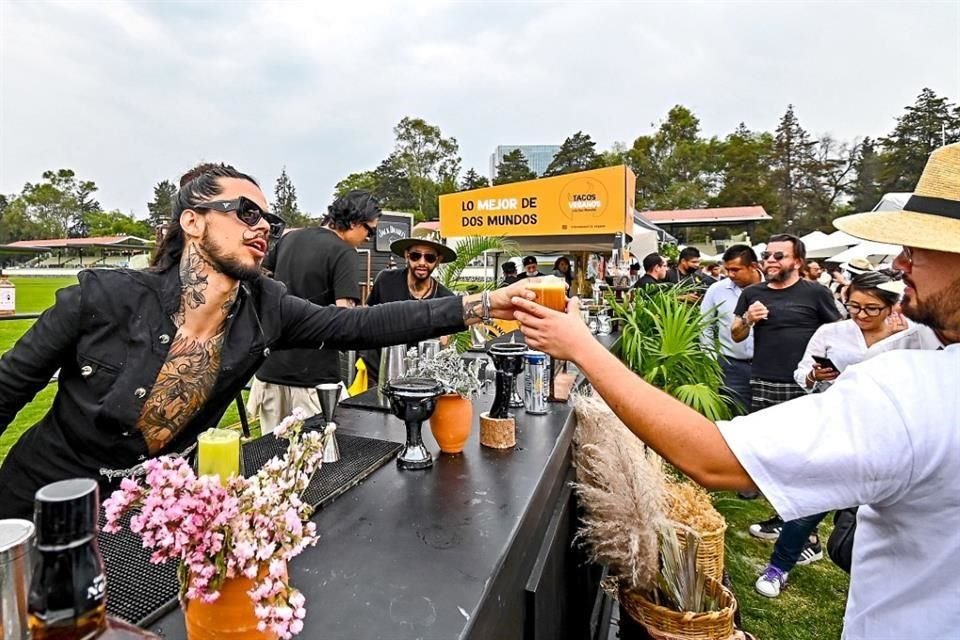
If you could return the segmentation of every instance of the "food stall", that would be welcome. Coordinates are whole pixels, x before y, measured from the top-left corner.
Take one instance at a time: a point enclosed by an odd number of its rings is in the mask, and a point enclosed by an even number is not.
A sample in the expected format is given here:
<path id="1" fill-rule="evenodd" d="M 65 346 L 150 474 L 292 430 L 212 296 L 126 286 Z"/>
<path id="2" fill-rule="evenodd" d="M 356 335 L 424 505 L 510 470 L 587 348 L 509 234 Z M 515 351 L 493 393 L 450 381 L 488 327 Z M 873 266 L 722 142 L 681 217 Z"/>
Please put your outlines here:
<path id="1" fill-rule="evenodd" d="M 626 246 L 634 235 L 635 175 L 628 167 L 621 165 L 551 177 L 440 195 L 440 235 L 446 239 L 475 236 L 501 236 L 511 240 L 523 253 L 569 255 L 575 257 L 577 278 L 573 286 L 573 294 L 590 295 L 590 290 L 585 278 L 587 261 L 591 253 L 607 253 Z"/>

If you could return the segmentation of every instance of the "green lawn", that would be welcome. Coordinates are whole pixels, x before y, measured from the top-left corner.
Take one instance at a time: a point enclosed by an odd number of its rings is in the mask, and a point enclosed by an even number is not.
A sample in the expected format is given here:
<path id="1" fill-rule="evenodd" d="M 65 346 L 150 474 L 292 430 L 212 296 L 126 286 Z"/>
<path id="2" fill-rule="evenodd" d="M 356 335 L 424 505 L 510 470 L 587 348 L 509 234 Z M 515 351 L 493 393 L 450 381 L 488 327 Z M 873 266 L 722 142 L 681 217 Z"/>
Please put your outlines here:
<path id="1" fill-rule="evenodd" d="M 56 290 L 76 283 L 76 277 L 34 277 L 24 278 L 12 277 L 11 280 L 16 286 L 17 313 L 32 313 L 41 312 L 54 303 Z M 8 451 L 24 431 L 37 422 L 49 409 L 56 391 L 56 383 L 48 386 L 20 411 L 14 420 L 0 436 L 0 462 L 5 457 Z M 0 321 L 0 355 L 8 350 L 27 331 L 34 321 L 28 320 Z M 238 425 L 239 420 L 235 403 L 222 418 L 221 425 L 226 426 Z"/>
<path id="2" fill-rule="evenodd" d="M 769 559 L 774 543 L 753 538 L 748 532 L 748 526 L 772 516 L 773 511 L 764 499 L 745 501 L 728 492 L 715 495 L 715 505 L 727 520 L 728 526 L 726 537 L 725 564 L 731 577 L 742 614 L 742 627 L 761 640 L 837 640 L 840 636 L 849 578 L 827 558 L 808 566 L 796 567 L 791 573 L 787 587 L 778 599 L 768 599 L 754 592 L 753 584 Z M 824 545 L 832 525 L 832 515 L 820 525 L 821 540 Z"/>

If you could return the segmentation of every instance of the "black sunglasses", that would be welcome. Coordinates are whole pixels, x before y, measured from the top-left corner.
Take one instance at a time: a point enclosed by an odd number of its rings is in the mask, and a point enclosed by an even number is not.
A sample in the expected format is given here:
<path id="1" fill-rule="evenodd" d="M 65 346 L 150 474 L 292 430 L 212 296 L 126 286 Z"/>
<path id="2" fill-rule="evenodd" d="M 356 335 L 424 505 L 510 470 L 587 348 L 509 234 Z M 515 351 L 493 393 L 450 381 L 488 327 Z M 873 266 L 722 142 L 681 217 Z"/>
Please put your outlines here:
<path id="1" fill-rule="evenodd" d="M 783 260 L 786 257 L 791 257 L 781 251 L 779 251 L 772 253 L 768 251 L 763 251 L 761 254 L 761 258 L 765 261 L 771 257 L 772 257 L 777 261 Z"/>
<path id="2" fill-rule="evenodd" d="M 410 251 L 408 254 L 408 258 L 413 262 L 418 262 L 421 258 L 425 260 L 428 264 L 432 264 L 436 262 L 438 258 L 438 255 L 430 253 L 423 253 L 416 251 Z"/>
<path id="3" fill-rule="evenodd" d="M 361 222 L 362 226 L 366 229 L 367 234 L 367 238 L 374 237 L 376 234 L 376 227 L 371 226 L 366 222 Z"/>
<path id="4" fill-rule="evenodd" d="M 265 211 L 255 202 L 241 195 L 237 199 L 205 202 L 199 203 L 193 208 L 202 209 L 209 209 L 224 213 L 235 212 L 239 220 L 248 226 L 253 227 L 258 224 L 261 218 L 267 221 L 270 229 L 270 234 L 274 239 L 281 237 L 286 225 L 285 221 L 279 216 Z"/>

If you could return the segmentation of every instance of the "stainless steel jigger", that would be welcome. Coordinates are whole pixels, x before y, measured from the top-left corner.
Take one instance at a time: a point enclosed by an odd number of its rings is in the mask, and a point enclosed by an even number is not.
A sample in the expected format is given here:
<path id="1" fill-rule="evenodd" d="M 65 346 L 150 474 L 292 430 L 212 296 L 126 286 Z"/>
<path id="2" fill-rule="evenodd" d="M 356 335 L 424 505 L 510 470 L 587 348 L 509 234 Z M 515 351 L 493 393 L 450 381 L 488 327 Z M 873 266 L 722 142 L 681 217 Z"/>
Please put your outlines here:
<path id="1" fill-rule="evenodd" d="M 316 390 L 326 425 L 325 434 L 329 429 L 330 435 L 326 439 L 323 454 L 323 463 L 339 462 L 340 458 L 340 453 L 335 431 L 336 427 L 334 420 L 335 414 L 342 391 L 342 383 L 325 383 L 316 386 Z"/>

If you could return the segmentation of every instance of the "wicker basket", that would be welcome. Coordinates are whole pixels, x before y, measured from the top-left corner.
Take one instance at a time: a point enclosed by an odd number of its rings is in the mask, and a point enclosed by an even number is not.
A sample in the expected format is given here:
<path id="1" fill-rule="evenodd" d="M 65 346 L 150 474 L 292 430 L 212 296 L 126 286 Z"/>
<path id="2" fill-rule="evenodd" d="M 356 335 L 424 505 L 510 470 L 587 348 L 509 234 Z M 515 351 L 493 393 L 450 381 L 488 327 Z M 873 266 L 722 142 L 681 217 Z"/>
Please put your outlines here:
<path id="1" fill-rule="evenodd" d="M 696 564 L 709 577 L 721 583 L 724 567 L 725 533 L 727 526 L 725 521 L 720 528 L 707 532 L 696 532 L 700 539 L 700 543 L 697 554 Z M 677 528 L 677 538 L 681 548 L 685 548 L 685 537 L 682 529 Z"/>
<path id="2" fill-rule="evenodd" d="M 707 591 L 718 599 L 721 610 L 702 613 L 678 612 L 650 602 L 642 593 L 629 590 L 621 585 L 618 595 L 620 602 L 633 619 L 643 625 L 654 640 L 728 640 L 734 633 L 734 615 L 737 605 L 734 595 L 718 581 L 710 579 L 707 583 Z"/>

